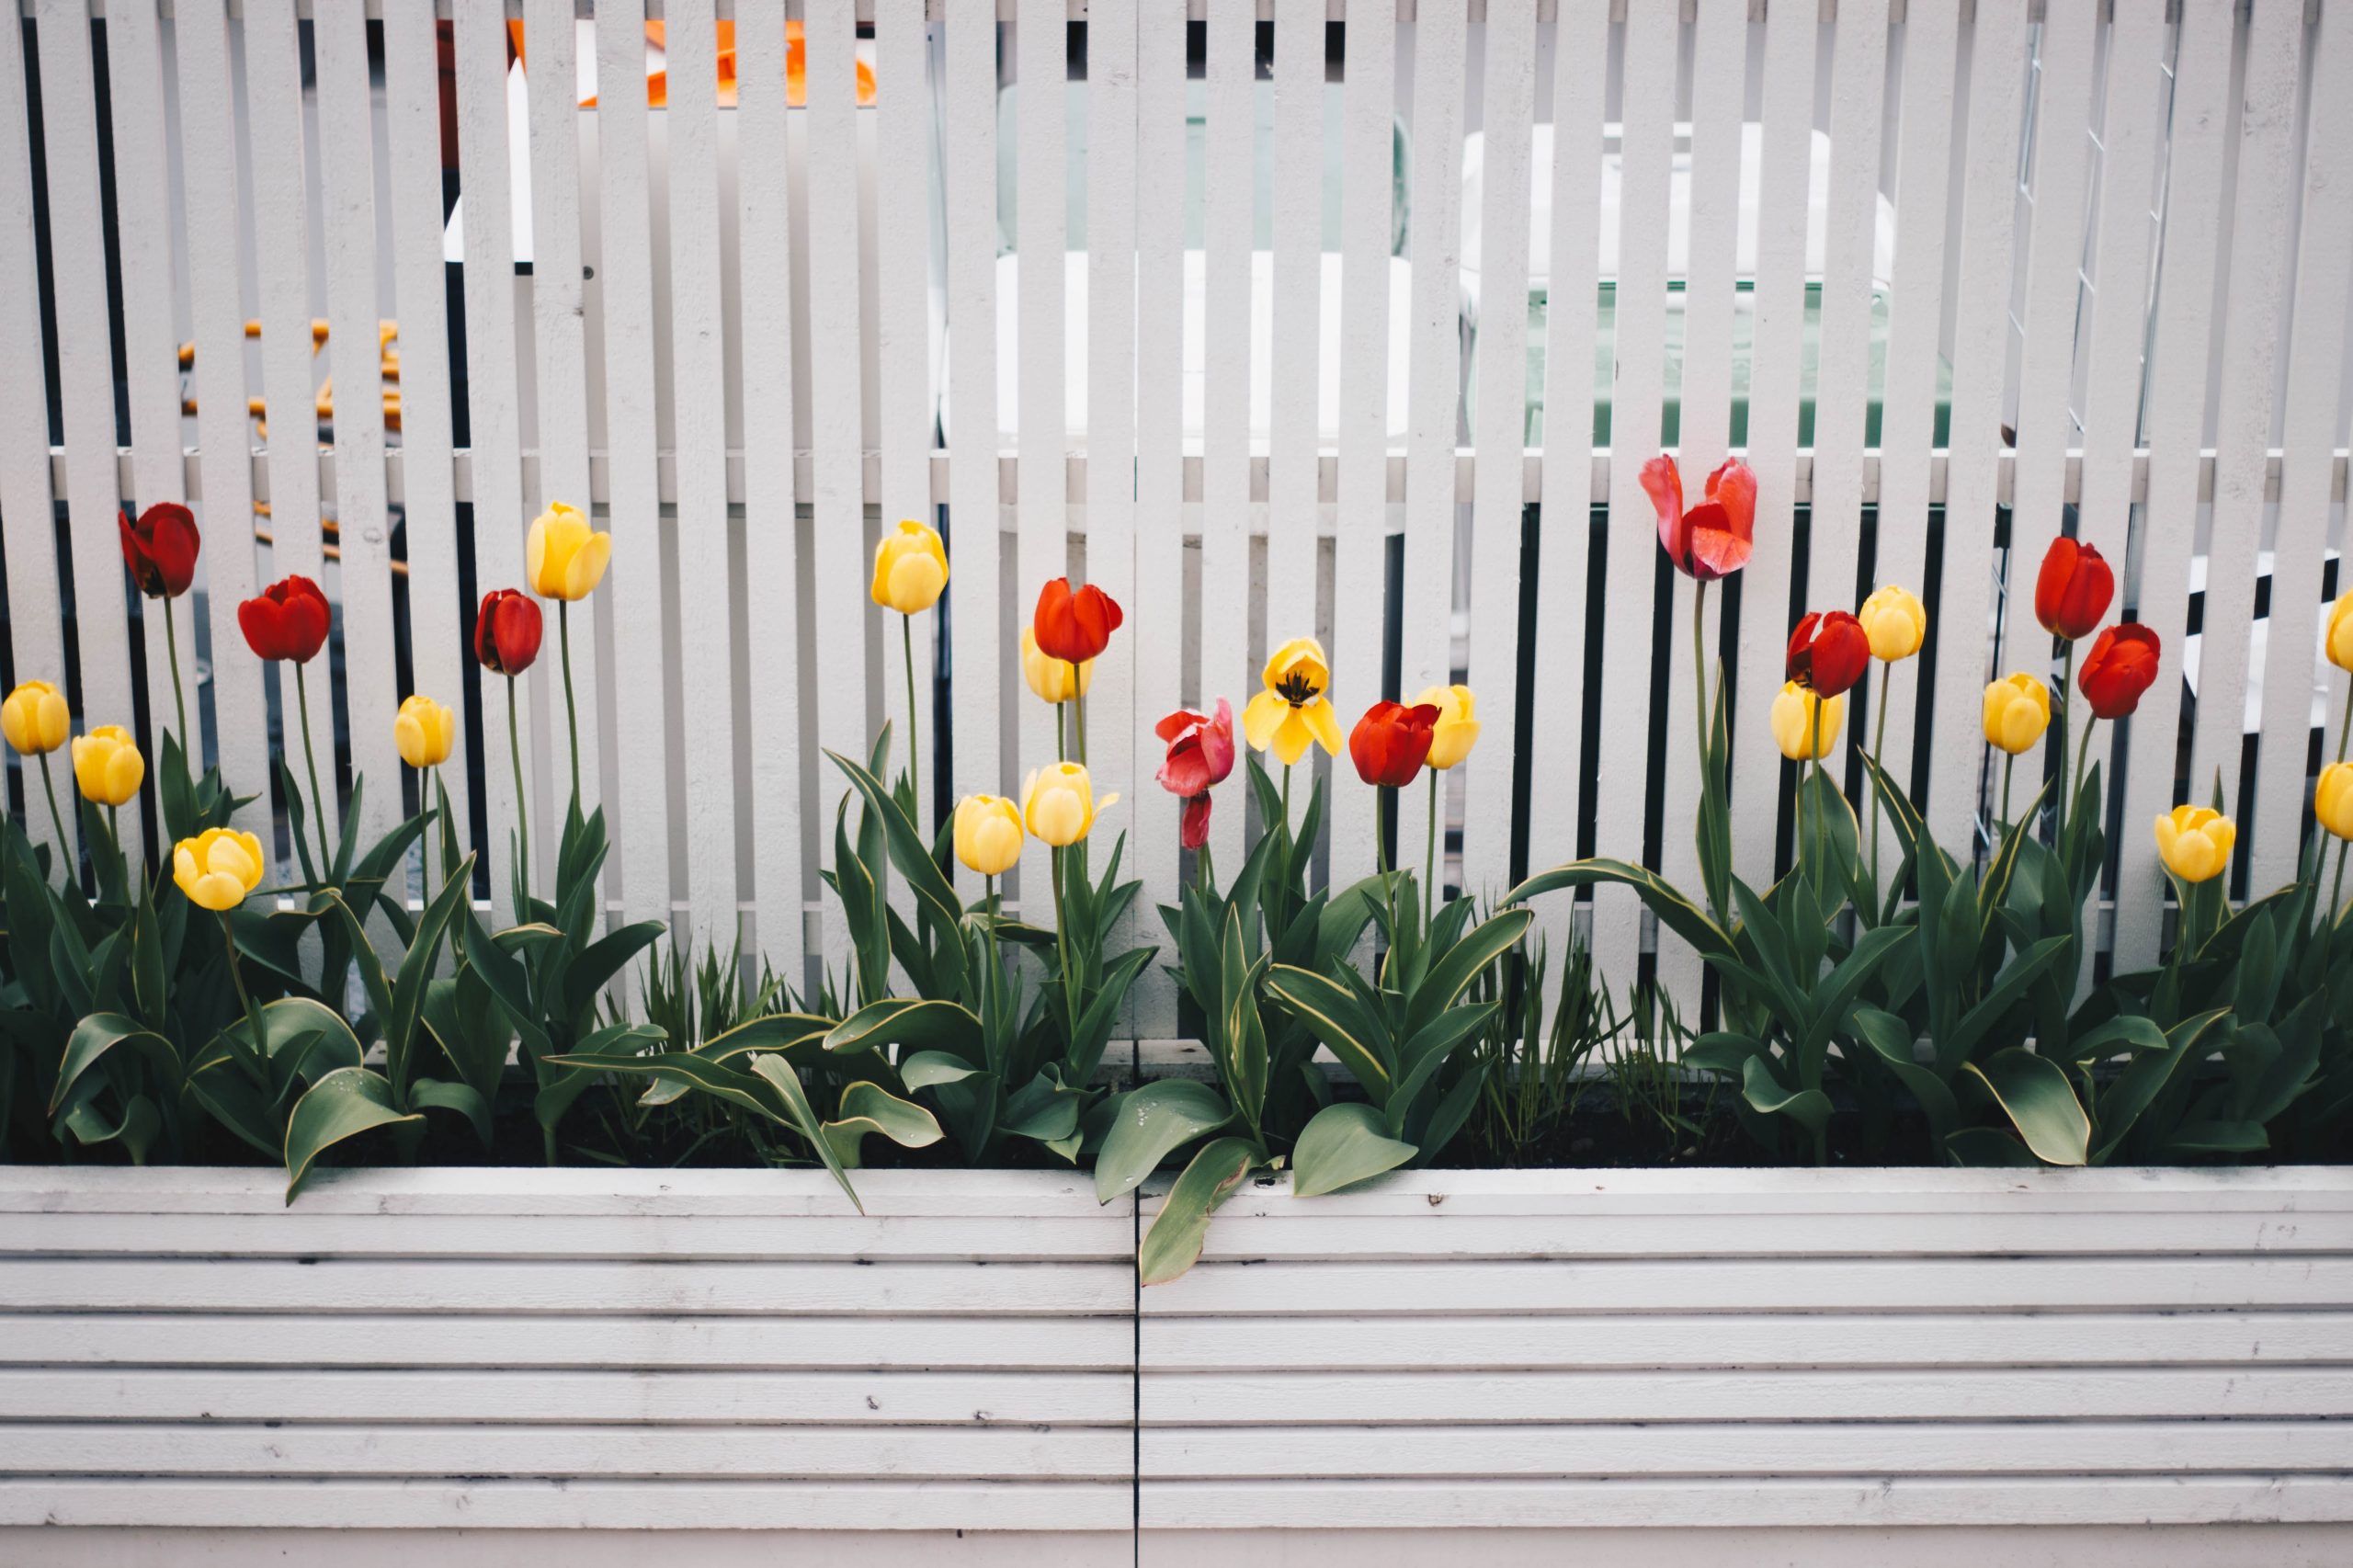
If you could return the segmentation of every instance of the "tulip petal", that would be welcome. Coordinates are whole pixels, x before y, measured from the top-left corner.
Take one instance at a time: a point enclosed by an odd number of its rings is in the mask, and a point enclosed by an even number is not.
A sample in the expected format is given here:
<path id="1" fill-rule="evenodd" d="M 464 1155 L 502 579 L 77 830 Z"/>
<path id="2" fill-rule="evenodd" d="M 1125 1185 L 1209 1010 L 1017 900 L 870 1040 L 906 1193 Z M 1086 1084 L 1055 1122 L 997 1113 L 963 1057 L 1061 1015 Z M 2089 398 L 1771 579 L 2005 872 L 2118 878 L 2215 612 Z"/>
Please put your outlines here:
<path id="1" fill-rule="evenodd" d="M 1289 704 L 1272 691 L 1262 691 L 1251 699 L 1244 710 L 1243 723 L 1245 739 L 1250 747 L 1263 752 L 1268 748 L 1278 730 L 1288 721 L 1290 711 Z"/>
<path id="2" fill-rule="evenodd" d="M 610 556 L 611 538 L 608 532 L 591 533 L 571 558 L 565 571 L 564 597 L 573 601 L 584 598 L 597 586 L 606 570 Z"/>
<path id="3" fill-rule="evenodd" d="M 1328 699 L 1320 699 L 1299 710 L 1305 726 L 1328 755 L 1337 757 L 1345 744 L 1345 736 L 1341 729 L 1336 710 Z"/>

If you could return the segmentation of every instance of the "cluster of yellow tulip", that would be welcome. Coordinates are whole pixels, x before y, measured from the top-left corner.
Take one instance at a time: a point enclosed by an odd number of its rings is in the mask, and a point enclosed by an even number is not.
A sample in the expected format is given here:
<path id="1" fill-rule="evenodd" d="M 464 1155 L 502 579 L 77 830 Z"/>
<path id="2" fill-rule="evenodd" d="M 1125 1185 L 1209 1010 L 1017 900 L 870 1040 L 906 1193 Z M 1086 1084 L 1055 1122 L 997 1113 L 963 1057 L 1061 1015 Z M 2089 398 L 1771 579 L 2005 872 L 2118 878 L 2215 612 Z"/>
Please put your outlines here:
<path id="1" fill-rule="evenodd" d="M 119 725 L 101 725 L 78 737 L 71 735 L 72 717 L 64 697 L 51 682 L 31 680 L 19 684 L 0 705 L 0 733 L 19 755 L 39 757 L 54 833 L 61 847 L 69 843 L 50 771 L 48 756 L 70 740 L 74 781 L 82 798 L 108 809 L 111 827 L 114 813 L 136 796 L 145 776 L 145 760 L 130 732 Z"/>

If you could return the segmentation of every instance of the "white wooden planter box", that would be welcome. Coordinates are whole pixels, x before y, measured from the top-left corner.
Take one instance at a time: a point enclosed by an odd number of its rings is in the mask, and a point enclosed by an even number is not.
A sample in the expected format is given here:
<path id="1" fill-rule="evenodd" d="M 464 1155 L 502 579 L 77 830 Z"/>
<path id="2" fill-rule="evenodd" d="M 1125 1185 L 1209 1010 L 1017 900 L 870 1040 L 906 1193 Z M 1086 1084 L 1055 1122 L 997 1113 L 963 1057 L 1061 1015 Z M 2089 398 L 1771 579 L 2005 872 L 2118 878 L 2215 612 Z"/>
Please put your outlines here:
<path id="1" fill-rule="evenodd" d="M 1137 1215 L 1074 1176 L 992 1172 L 866 1172 L 864 1218 L 813 1173 L 449 1170 L 335 1173 L 287 1210 L 273 1172 L 0 1167 L 0 1564 L 241 1563 L 282 1552 L 345 1564 L 770 1562 L 820 1550 L 867 1563 L 1704 1563 L 2116 1565 L 2353 1562 L 2353 1172 L 1458 1172 L 1404 1175 L 1357 1193 L 1296 1201 L 1282 1180 L 1247 1185 L 1217 1218 L 1202 1264 L 1178 1283 L 1137 1294 L 1131 1265 Z"/>

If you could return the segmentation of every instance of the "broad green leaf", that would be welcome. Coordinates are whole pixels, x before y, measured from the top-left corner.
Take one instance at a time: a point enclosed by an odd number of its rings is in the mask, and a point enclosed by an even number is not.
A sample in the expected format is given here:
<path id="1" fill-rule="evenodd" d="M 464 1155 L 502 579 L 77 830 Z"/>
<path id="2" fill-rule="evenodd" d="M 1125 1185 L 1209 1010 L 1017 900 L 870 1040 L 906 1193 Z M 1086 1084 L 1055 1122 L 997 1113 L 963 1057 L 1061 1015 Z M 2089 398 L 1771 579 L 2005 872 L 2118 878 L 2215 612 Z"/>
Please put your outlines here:
<path id="1" fill-rule="evenodd" d="M 1913 1030 L 1900 1017 L 1874 1008 L 1858 1007 L 1851 1016 L 1859 1039 L 1913 1096 L 1928 1121 L 1931 1138 L 1939 1143 L 1956 1127 L 1960 1111 L 1952 1092 L 1937 1073 L 1916 1061 Z"/>
<path id="2" fill-rule="evenodd" d="M 1319 1196 L 1390 1171 L 1415 1156 L 1417 1145 L 1390 1137 L 1382 1119 L 1370 1106 L 1357 1101 L 1330 1105 L 1316 1114 L 1302 1131 L 1294 1148 L 1294 1196 L 1301 1198 Z"/>
<path id="3" fill-rule="evenodd" d="M 899 1064 L 900 1080 L 912 1091 L 944 1084 L 960 1082 L 982 1071 L 949 1051 L 918 1051 L 903 1057 Z"/>
<path id="4" fill-rule="evenodd" d="M 180 1085 L 181 1065 L 177 1051 L 167 1039 L 141 1026 L 136 1020 L 119 1014 L 97 1013 L 83 1018 L 69 1036 L 48 1111 L 55 1116 L 83 1074 L 119 1046 L 145 1061 L 165 1092 L 176 1096 Z"/>
<path id="5" fill-rule="evenodd" d="M 1819 1089 L 1787 1090 L 1774 1075 L 1763 1056 L 1751 1056 L 1743 1065 L 1743 1096 L 1748 1105 L 1761 1114 L 1787 1116 L 1818 1139 L 1825 1127 L 1833 1107 L 1827 1096 Z"/>
<path id="6" fill-rule="evenodd" d="M 1974 1127 L 1956 1130 L 1944 1142 L 1948 1153 L 1957 1165 L 1978 1167 L 2010 1167 L 2042 1168 L 2041 1164 L 2024 1143 L 2006 1131 L 1990 1127 Z"/>
<path id="7" fill-rule="evenodd" d="M 661 921 L 644 921 L 615 928 L 587 946 L 568 966 L 564 979 L 565 1014 L 574 1021 L 594 1007 L 597 994 L 632 959 L 662 936 L 666 928 Z"/>
<path id="8" fill-rule="evenodd" d="M 914 998 L 890 998 L 869 1004 L 833 1028 L 824 1039 L 825 1051 L 836 1053 L 859 1051 L 877 1051 L 892 1043 L 905 1049 L 945 1050 L 976 1064 L 984 1059 L 981 1022 L 971 1011 L 953 1002 Z"/>
<path id="9" fill-rule="evenodd" d="M 1269 970 L 1265 983 L 1267 994 L 1308 1028 L 1350 1070 L 1376 1104 L 1385 1104 L 1392 1083 L 1386 1030 L 1347 987 L 1323 976 L 1285 965 Z"/>
<path id="10" fill-rule="evenodd" d="M 847 1085 L 840 1098 L 840 1118 L 824 1124 L 821 1131 L 845 1168 L 854 1168 L 860 1164 L 859 1152 L 864 1136 L 877 1132 L 903 1147 L 920 1148 L 938 1142 L 944 1135 L 936 1119 L 923 1107 L 895 1096 L 873 1082 L 861 1080 Z"/>
<path id="11" fill-rule="evenodd" d="M 412 1107 L 418 1109 L 446 1109 L 465 1116 L 472 1122 L 485 1149 L 494 1142 L 490 1104 L 481 1094 L 466 1084 L 423 1077 L 410 1085 L 409 1097 Z"/>
<path id="12" fill-rule="evenodd" d="M 1256 1158 L 1247 1140 L 1227 1137 L 1214 1140 L 1199 1151 L 1175 1183 L 1139 1246 L 1138 1262 L 1140 1283 L 1147 1286 L 1173 1281 L 1186 1273 L 1199 1257 L 1211 1216 L 1249 1173 Z"/>
<path id="13" fill-rule="evenodd" d="M 2021 1048 L 2012 1047 L 1995 1053 L 1984 1062 L 1970 1062 L 1962 1069 L 1984 1082 L 2028 1146 L 2040 1160 L 2052 1165 L 2080 1165 L 2087 1163 L 2091 1125 L 2063 1070 L 2057 1063 Z"/>
<path id="14" fill-rule="evenodd" d="M 415 1112 L 404 1114 L 395 1108 L 391 1085 L 382 1076 L 360 1067 L 345 1067 L 327 1074 L 307 1091 L 295 1106 L 288 1125 L 285 1162 L 290 1177 L 285 1200 L 290 1205 L 310 1174 L 318 1156 L 335 1143 L 378 1127 L 405 1123 L 422 1125 L 423 1116 Z"/>
<path id="15" fill-rule="evenodd" d="M 1170 1153 L 1195 1138 L 1218 1130 L 1232 1119 L 1224 1099 L 1204 1083 L 1171 1078 L 1154 1081 L 1112 1100 L 1112 1114 L 1095 1164 L 1095 1186 L 1098 1202 L 1106 1202 L 1140 1184 Z"/>
<path id="16" fill-rule="evenodd" d="M 757 1057 L 752 1064 L 752 1075 L 772 1087 L 779 1100 L 787 1108 L 787 1119 L 803 1134 L 860 1213 L 865 1210 L 831 1142 L 826 1139 L 792 1065 L 780 1056 L 772 1053 Z"/>
<path id="17" fill-rule="evenodd" d="M 2100 1095 L 2097 1108 L 2102 1141 L 2096 1156 L 2103 1164 L 2115 1153 L 2143 1114 L 2177 1074 L 2188 1069 L 2212 1047 L 2207 1036 L 2229 1013 L 2216 1008 L 2185 1020 L 2166 1031 L 2164 1051 L 2140 1051 Z"/>
<path id="18" fill-rule="evenodd" d="M 1404 1032 L 1409 1037 L 1450 1007 L 1479 974 L 1517 947 L 1534 920 L 1534 912 L 1522 906 L 1504 910 L 1453 943 L 1428 968 L 1412 996 Z M 1468 901 L 1457 901 L 1452 907 L 1468 911 Z"/>
<path id="19" fill-rule="evenodd" d="M 1736 957 L 1730 937 L 1693 902 L 1653 870 L 1619 860 L 1598 858 L 1568 864 L 1533 876 L 1511 891 L 1503 901 L 1506 905 L 1523 903 L 1545 892 L 1607 883 L 1631 887 L 1663 924 L 1702 952 Z"/>
<path id="20" fill-rule="evenodd" d="M 767 1015 L 746 1021 L 694 1047 L 694 1054 L 715 1062 L 728 1062 L 745 1053 L 764 1051 L 807 1054 L 823 1049 L 826 1037 L 837 1024 L 833 1018 L 809 1014 L 789 1013 Z"/>
<path id="21" fill-rule="evenodd" d="M 109 1142 L 120 1142 L 135 1165 L 145 1165 L 147 1153 L 162 1127 L 162 1117 L 153 1102 L 145 1094 L 134 1094 L 127 1099 L 120 1120 L 109 1122 L 92 1102 L 85 1100 L 73 1107 L 63 1119 L 65 1129 L 72 1132 L 78 1146 L 88 1147 Z"/>

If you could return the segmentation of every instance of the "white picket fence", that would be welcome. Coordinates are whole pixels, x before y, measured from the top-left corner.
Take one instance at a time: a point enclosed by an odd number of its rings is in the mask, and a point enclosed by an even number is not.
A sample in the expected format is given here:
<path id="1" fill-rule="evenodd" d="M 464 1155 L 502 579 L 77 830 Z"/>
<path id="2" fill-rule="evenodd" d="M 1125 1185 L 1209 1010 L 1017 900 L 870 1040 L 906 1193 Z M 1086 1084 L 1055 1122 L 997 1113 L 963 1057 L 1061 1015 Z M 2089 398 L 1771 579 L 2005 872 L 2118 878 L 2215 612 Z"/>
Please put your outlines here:
<path id="1" fill-rule="evenodd" d="M 1920 585 L 1937 615 L 1934 654 L 1896 675 L 1888 746 L 1910 758 L 1915 700 L 1934 703 L 1920 782 L 1938 835 L 1961 844 L 1980 807 L 1979 689 L 1993 672 L 2048 662 L 2030 615 L 1995 616 L 2064 526 L 2130 564 L 2123 599 L 2165 639 L 2165 674 L 2128 731 L 2112 944 L 2120 965 L 2154 957 L 2164 911 L 2146 823 L 2184 792 L 2244 800 L 2248 883 L 2286 880 L 2305 823 L 2316 712 L 2332 756 L 2344 681 L 2313 659 L 2332 533 L 2341 539 L 2353 235 L 2353 8 L 2339 0 L 21 0 L 28 28 L 0 29 L 0 502 L 13 676 L 68 679 L 85 723 L 168 712 L 163 637 L 121 589 L 114 511 L 187 497 L 207 530 L 201 597 L 173 607 L 211 753 L 244 790 L 266 781 L 270 673 L 242 648 L 235 602 L 287 571 L 323 574 L 341 606 L 337 700 L 313 710 L 320 744 L 341 720 L 370 835 L 400 816 L 391 715 L 405 689 L 463 694 L 472 591 L 520 581 L 526 524 L 548 499 L 588 500 L 616 540 L 608 585 L 578 609 L 590 795 L 613 822 L 610 907 L 790 957 L 840 951 L 819 881 L 842 784 L 821 751 L 856 752 L 905 705 L 898 632 L 865 596 L 878 524 L 921 515 L 952 536 L 949 611 L 918 626 L 922 756 L 952 756 L 948 793 L 1009 790 L 1053 750 L 1052 717 L 1021 687 L 1013 642 L 1042 580 L 1075 569 L 1128 607 L 1089 699 L 1090 758 L 1151 905 L 1184 873 L 1151 724 L 1176 705 L 1248 698 L 1266 648 L 1302 631 L 1326 640 L 1343 713 L 1458 676 L 1476 687 L 1485 736 L 1449 798 L 1463 885 L 1484 894 L 1589 846 L 1692 877 L 1688 582 L 1658 624 L 1659 556 L 1636 472 L 1673 422 L 1689 483 L 1737 447 L 1761 477 L 1756 558 L 1739 581 L 1734 833 L 1742 871 L 1769 874 L 1786 772 L 1760 719 L 1793 608 L 1850 606 L 1870 581 Z M 564 737 L 551 650 L 521 690 L 533 820 L 552 829 Z M 467 708 L 497 864 L 516 812 L 500 682 Z M 1341 763 L 1329 824 L 1335 881 L 1372 869 L 1374 802 Z M 1588 926 L 1603 972 L 1624 983 L 1649 941 L 1631 900 L 1603 894 Z M 2185 787 L 2173 766 L 2190 603 L 2203 587 Z M 379 320 L 399 322 L 398 430 L 376 403 Z M 1245 816 L 1229 785 L 1212 846 L 1235 866 Z M 462 259 L 462 353 L 453 363 L 445 247 Z M 1165 983 L 1140 992 L 1138 1032 L 1175 1028 Z M 1658 971 L 1688 994 L 1697 960 L 1665 939 Z M 318 382 L 336 388 L 331 443 L 309 438 Z M 1426 821 L 1419 790 L 1400 802 L 1409 860 Z M 454 115 L 458 223 L 438 153 Z"/>

